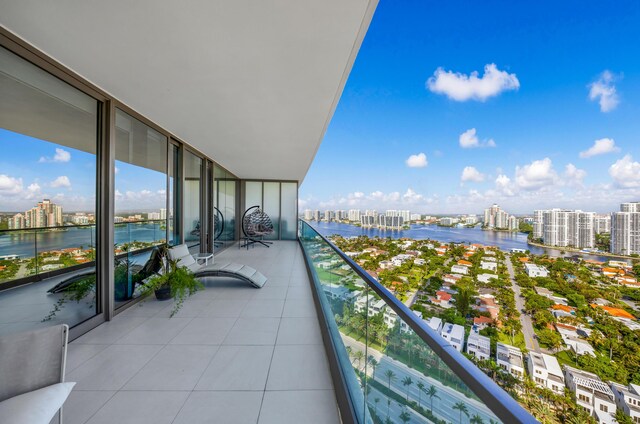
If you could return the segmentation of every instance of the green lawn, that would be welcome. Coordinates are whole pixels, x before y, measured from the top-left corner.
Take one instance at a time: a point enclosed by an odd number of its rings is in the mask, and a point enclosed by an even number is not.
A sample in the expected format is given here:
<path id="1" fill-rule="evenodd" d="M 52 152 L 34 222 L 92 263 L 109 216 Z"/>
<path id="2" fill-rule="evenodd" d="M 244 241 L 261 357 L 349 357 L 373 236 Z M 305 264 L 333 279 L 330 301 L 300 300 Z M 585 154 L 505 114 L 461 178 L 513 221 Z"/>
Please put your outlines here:
<path id="1" fill-rule="evenodd" d="M 515 346 L 521 349 L 526 349 L 526 345 L 523 333 L 521 332 L 516 333 L 512 344 L 511 336 L 506 334 L 499 330 L 498 335 L 498 341 L 504 343 Z"/>

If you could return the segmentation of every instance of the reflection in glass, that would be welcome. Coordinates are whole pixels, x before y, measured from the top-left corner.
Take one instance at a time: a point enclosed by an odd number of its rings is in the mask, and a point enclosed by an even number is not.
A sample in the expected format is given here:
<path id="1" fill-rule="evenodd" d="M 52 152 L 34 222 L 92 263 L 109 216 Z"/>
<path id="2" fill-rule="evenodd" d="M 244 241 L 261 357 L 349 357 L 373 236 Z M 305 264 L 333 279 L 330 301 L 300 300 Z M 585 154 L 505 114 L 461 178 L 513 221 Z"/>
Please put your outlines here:
<path id="1" fill-rule="evenodd" d="M 188 247 L 195 247 L 200 245 L 201 227 L 201 201 L 200 197 L 201 189 L 202 167 L 202 159 L 189 151 L 185 151 L 184 156 L 184 203 L 183 207 L 184 219 L 183 223 L 184 227 L 184 239 Z"/>
<path id="2" fill-rule="evenodd" d="M 337 346 L 339 363 L 344 373 L 349 394 L 361 422 L 386 423 L 405 423 L 460 422 L 463 417 L 477 417 L 478 422 L 500 422 L 491 411 L 411 328 L 385 301 L 380 298 L 336 252 L 306 222 L 301 222 L 300 237 L 305 255 L 312 265 L 315 288 L 321 293 L 320 304 L 329 326 L 329 333 Z"/>
<path id="3" fill-rule="evenodd" d="M 117 307 L 137 296 L 138 285 L 148 276 L 149 266 L 144 266 L 154 259 L 151 254 L 155 246 L 166 242 L 167 206 L 167 138 L 147 125 L 120 110 L 116 110 L 115 212 L 114 233 L 115 251 L 116 257 L 114 267 L 114 296 Z"/>
<path id="4" fill-rule="evenodd" d="M 235 219 L 236 211 L 236 201 L 237 179 L 233 175 L 217 165 L 214 165 L 213 200 L 213 242 L 214 250 L 218 250 L 232 244 L 236 238 L 236 223 Z"/>
<path id="5" fill-rule="evenodd" d="M 96 288 L 95 259 L 96 182 L 98 105 L 97 101 L 15 55 L 4 48 L 0 48 L 0 153 L 0 286 L 0 335 L 10 332 L 63 323 L 74 326 L 95 315 L 98 311 L 95 299 Z M 9 285 L 28 281 L 34 282 L 9 290 Z"/>

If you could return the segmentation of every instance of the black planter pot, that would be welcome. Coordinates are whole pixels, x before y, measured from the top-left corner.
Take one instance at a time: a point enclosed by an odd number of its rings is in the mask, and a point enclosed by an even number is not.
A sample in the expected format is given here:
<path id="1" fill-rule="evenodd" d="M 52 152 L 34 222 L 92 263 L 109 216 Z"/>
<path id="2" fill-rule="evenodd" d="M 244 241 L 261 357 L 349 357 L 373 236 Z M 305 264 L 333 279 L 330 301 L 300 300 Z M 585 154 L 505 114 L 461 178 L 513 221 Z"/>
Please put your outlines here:
<path id="1" fill-rule="evenodd" d="M 161 301 L 168 300 L 172 298 L 171 293 L 171 288 L 167 286 L 168 287 L 163 287 L 157 290 L 155 290 L 155 295 L 157 300 Z"/>

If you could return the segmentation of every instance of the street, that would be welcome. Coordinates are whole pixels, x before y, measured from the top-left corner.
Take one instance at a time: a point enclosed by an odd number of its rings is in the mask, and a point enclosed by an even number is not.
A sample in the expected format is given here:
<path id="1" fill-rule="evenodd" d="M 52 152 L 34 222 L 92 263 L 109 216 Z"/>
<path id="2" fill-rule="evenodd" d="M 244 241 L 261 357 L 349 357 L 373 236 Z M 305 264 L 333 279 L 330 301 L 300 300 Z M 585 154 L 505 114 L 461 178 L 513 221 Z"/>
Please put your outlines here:
<path id="1" fill-rule="evenodd" d="M 524 299 L 521 296 L 521 289 L 515 280 L 515 273 L 513 265 L 511 262 L 511 256 L 507 254 L 505 260 L 506 265 L 509 273 L 512 288 L 515 298 L 516 309 L 520 315 L 520 319 L 522 326 L 526 348 L 531 351 L 540 352 L 540 348 L 537 341 L 530 316 L 521 312 L 525 307 Z"/>
<path id="2" fill-rule="evenodd" d="M 444 385 L 437 380 L 427 376 L 399 361 L 395 360 L 368 346 L 366 355 L 372 355 L 378 362 L 374 378 L 386 387 L 389 382 L 384 372 L 391 370 L 395 375 L 391 382 L 391 389 L 406 398 L 407 386 L 402 385 L 402 380 L 409 375 L 414 383 L 408 387 L 410 399 L 417 402 L 420 398 L 423 407 L 430 407 L 430 400 L 424 393 L 420 394 L 416 384 L 422 380 L 427 390 L 432 384 L 437 390 L 437 397 L 433 397 L 433 413 L 442 418 L 455 423 L 459 422 L 459 411 L 452 409 L 457 402 L 462 402 L 467 406 L 470 417 L 476 414 L 481 416 L 485 422 L 496 418 L 482 402 L 469 398 L 451 387 Z M 343 334 L 343 340 L 346 346 L 350 346 L 353 351 L 360 350 L 365 352 L 365 345 Z M 378 405 L 378 411 L 383 411 L 386 418 L 386 400 L 384 396 Z M 397 411 L 390 412 L 390 416 L 395 419 L 402 411 L 397 405 Z M 369 403 L 373 401 L 370 394 Z M 391 409 L 395 402 L 392 401 Z"/>

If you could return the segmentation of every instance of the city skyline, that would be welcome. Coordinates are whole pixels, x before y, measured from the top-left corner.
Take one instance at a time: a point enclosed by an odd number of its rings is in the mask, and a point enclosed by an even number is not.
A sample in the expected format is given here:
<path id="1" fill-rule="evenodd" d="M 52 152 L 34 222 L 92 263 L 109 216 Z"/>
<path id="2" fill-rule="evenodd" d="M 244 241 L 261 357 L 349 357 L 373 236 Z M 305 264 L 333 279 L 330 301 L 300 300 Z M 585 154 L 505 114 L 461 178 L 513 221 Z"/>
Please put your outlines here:
<path id="1" fill-rule="evenodd" d="M 411 3 L 401 10 L 385 3 L 378 7 L 328 131 L 300 191 L 300 209 L 311 208 L 411 209 L 417 212 L 439 214 L 480 212 L 487 205 L 497 203 L 515 214 L 529 213 L 538 208 L 588 209 L 599 213 L 615 211 L 619 203 L 640 200 L 640 125 L 635 118 L 640 104 L 640 68 L 637 57 L 628 53 L 640 49 L 640 41 L 633 35 L 640 12 L 636 4 L 626 2 L 605 10 L 594 4 L 546 4 L 505 8 L 482 4 L 457 5 L 451 3 L 435 9 L 424 3 Z M 451 15 L 456 15 L 456 32 L 446 27 Z"/>

